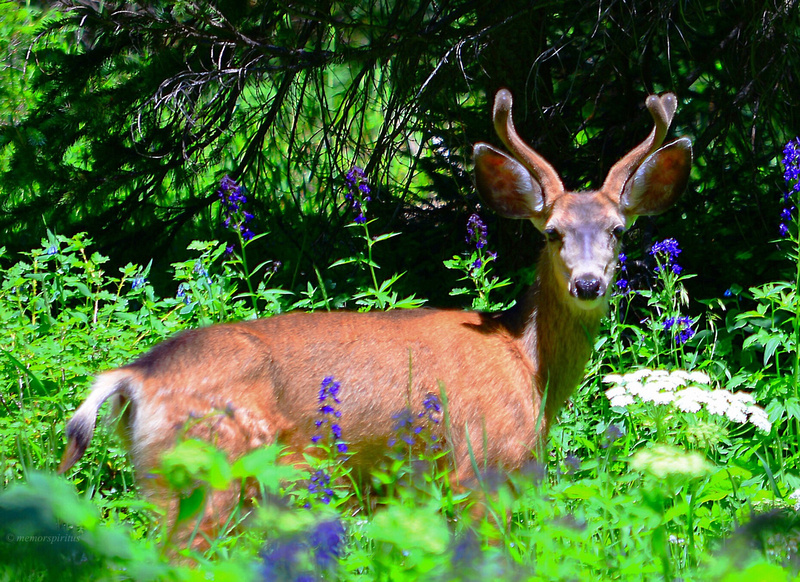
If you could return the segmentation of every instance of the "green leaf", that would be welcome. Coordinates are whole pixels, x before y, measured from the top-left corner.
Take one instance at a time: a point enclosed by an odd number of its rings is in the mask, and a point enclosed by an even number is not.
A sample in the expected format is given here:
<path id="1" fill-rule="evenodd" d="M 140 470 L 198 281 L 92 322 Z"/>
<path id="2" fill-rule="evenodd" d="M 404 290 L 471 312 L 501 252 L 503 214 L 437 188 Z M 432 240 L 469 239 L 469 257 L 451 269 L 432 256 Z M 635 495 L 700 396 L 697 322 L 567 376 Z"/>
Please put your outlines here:
<path id="1" fill-rule="evenodd" d="M 791 397 L 786 400 L 785 405 L 786 410 L 791 418 L 800 419 L 800 402 L 796 397 Z"/>
<path id="2" fill-rule="evenodd" d="M 176 523 L 181 523 L 193 518 L 199 514 L 203 507 L 206 495 L 205 488 L 201 487 L 197 487 L 187 496 L 181 498 L 179 502 L 178 514 L 176 519 Z"/>
<path id="3" fill-rule="evenodd" d="M 47 396 L 49 393 L 44 383 L 23 364 L 18 360 L 8 351 L 1 349 L 0 350 L 15 367 L 29 378 L 31 385 L 38 394 L 42 396 Z"/>
<path id="4" fill-rule="evenodd" d="M 599 491 L 597 487 L 588 486 L 580 483 L 574 483 L 567 487 L 564 491 L 565 496 L 570 499 L 577 499 L 588 500 L 599 496 Z"/>
<path id="5" fill-rule="evenodd" d="M 779 336 L 772 336 L 767 342 L 765 346 L 764 358 L 763 361 L 766 367 L 776 350 L 781 344 L 783 340 L 783 338 Z"/>

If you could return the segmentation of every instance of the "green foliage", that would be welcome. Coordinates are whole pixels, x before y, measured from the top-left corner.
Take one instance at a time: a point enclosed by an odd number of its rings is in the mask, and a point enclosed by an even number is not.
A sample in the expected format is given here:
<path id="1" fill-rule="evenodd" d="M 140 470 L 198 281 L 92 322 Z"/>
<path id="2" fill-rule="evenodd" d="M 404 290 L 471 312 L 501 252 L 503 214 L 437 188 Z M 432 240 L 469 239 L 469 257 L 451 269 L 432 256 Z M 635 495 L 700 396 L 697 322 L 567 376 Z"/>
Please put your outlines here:
<path id="1" fill-rule="evenodd" d="M 370 220 L 362 223 L 355 222 L 348 226 L 352 228 L 362 230 L 362 234 L 358 238 L 364 241 L 365 251 L 361 251 L 353 257 L 336 261 L 331 264 L 331 268 L 346 265 L 355 265 L 369 274 L 372 285 L 368 285 L 353 295 L 353 299 L 360 309 L 367 311 L 373 309 L 406 308 L 413 308 L 420 307 L 425 301 L 412 296 L 400 299 L 396 291 L 392 289 L 394 285 L 403 274 L 395 274 L 387 280 L 379 282 L 376 271 L 380 268 L 373 258 L 373 249 L 376 244 L 392 239 L 400 233 L 386 233 L 374 237 L 370 236 L 369 228 Z"/>
<path id="2" fill-rule="evenodd" d="M 657 222 L 665 237 L 682 233 L 688 270 L 704 275 L 688 283 L 695 297 L 713 297 L 735 284 L 745 288 L 777 279 L 784 266 L 768 242 L 776 235 L 779 206 L 775 152 L 800 129 L 792 98 L 800 92 L 794 72 L 800 63 L 797 2 L 668 3 L 606 4 L 573 0 L 558 5 L 514 0 L 489 8 L 469 2 L 432 3 L 428 0 L 325 4 L 301 0 L 278 4 L 266 2 L 67 2 L 45 12 L 34 4 L 4 3 L 1 9 L 9 58 L 0 83 L 6 97 L 0 129 L 0 186 L 5 200 L 0 225 L 2 243 L 16 251 L 28 250 L 50 229 L 59 232 L 87 232 L 120 263 L 185 260 L 185 241 L 221 238 L 213 192 L 224 174 L 249 187 L 256 219 L 270 235 L 270 249 L 250 247 L 257 263 L 269 255 L 287 267 L 277 274 L 281 286 L 299 292 L 321 267 L 351 253 L 345 228 L 351 211 L 342 184 L 351 167 L 362 166 L 375 191 L 370 208 L 373 233 L 424 231 L 428 236 L 398 241 L 375 261 L 392 272 L 409 271 L 399 284 L 441 304 L 449 299 L 423 261 L 435 249 L 437 261 L 459 253 L 461 220 L 476 209 L 469 173 L 470 144 L 493 139 L 487 102 L 500 85 L 515 93 L 517 127 L 559 170 L 570 186 L 596 185 L 610 165 L 646 131 L 648 122 L 642 104 L 646 93 L 674 90 L 681 99 L 675 132 L 694 136 L 695 167 L 689 192 L 677 213 Z M 529 264 L 537 249 L 523 249 L 512 235 L 492 245 L 507 260 L 497 265 L 504 276 Z M 654 223 L 642 220 L 638 232 L 645 247 Z"/>
<path id="3" fill-rule="evenodd" d="M 481 474 L 481 485 L 474 493 L 453 488 L 447 468 L 448 451 L 438 447 L 438 424 L 446 421 L 446 402 L 431 398 L 423 410 L 395 416 L 394 454 L 365 481 L 343 463 L 349 451 L 330 423 L 320 423 L 321 439 L 309 444 L 305 469 L 282 464 L 279 447 L 259 448 L 231 464 L 222 453 L 202 441 L 184 440 L 164 458 L 161 475 L 178 498 L 176 528 L 166 532 L 148 504 L 136 501 L 129 468 L 112 435 L 97 437 L 73 476 L 75 485 L 32 471 L 33 467 L 53 467 L 63 438 L 58 429 L 80 398 L 74 391 L 94 370 L 122 362 L 178 328 L 255 315 L 252 303 L 288 309 L 288 294 L 266 290 L 270 269 L 245 270 L 241 257 L 215 242 L 192 242 L 195 259 L 174 264 L 175 297 L 159 298 L 149 283 L 150 269 L 127 265 L 116 278 L 104 272 L 105 258 L 92 251 L 87 238 L 52 236 L 3 272 L 0 307 L 12 343 L 5 352 L 4 386 L 21 386 L 20 395 L 6 389 L 2 400 L 10 414 L 3 421 L 3 470 L 7 487 L 1 495 L 3 575 L 44 580 L 57 570 L 65 579 L 234 577 L 238 579 L 299 579 L 306 576 L 342 579 L 534 579 L 721 579 L 745 572 L 796 575 L 794 498 L 786 497 L 797 485 L 797 465 L 786 444 L 795 428 L 770 412 L 771 428 L 757 428 L 753 402 L 745 405 L 745 422 L 727 410 L 693 409 L 681 403 L 681 392 L 694 383 L 709 394 L 710 375 L 732 369 L 733 362 L 721 362 L 708 333 L 693 322 L 694 336 L 683 339 L 663 328 L 664 316 L 680 317 L 688 297 L 681 275 L 654 252 L 652 266 L 658 269 L 649 289 L 618 288 L 600 355 L 591 366 L 599 372 L 578 392 L 553 431 L 548 463 L 535 462 L 517 475 Z M 201 549 L 190 549 L 211 493 L 238 490 L 240 502 L 221 532 Z M 645 309 L 658 324 L 639 329 L 623 319 Z M 609 382 L 638 395 L 630 402 L 614 402 Z M 495 281 L 487 268 L 474 282 L 478 292 L 488 292 Z M 460 261 L 470 272 L 477 257 L 492 260 L 482 246 Z M 693 372 L 638 370 L 642 365 L 696 367 Z M 353 261 L 377 279 L 375 262 L 362 254 Z M 265 276 L 245 286 L 255 292 L 236 293 L 237 283 L 255 273 Z M 369 250 L 367 221 L 357 226 Z M 323 307 L 342 304 L 343 293 L 322 303 Z M 329 396 L 338 393 L 334 378 L 325 380 Z M 605 373 L 607 396 L 597 389 Z M 762 540 L 762 551 L 751 550 L 755 538 Z M 175 534 L 185 529 L 193 533 L 188 539 Z M 254 505 L 244 492 L 257 492 Z M 169 561 L 178 552 L 184 563 Z"/>

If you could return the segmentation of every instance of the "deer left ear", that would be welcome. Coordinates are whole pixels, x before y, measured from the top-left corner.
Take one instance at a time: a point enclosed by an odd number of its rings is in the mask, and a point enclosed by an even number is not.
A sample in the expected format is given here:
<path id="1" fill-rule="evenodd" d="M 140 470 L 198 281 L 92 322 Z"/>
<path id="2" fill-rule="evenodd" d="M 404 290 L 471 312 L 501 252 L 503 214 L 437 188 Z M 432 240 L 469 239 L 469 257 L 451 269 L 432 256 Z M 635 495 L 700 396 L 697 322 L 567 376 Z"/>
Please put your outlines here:
<path id="1" fill-rule="evenodd" d="M 620 200 L 621 209 L 627 216 L 654 215 L 663 213 L 674 204 L 686 188 L 691 168 L 692 156 L 691 140 L 684 136 L 656 150 L 645 159 L 624 186 Z"/>

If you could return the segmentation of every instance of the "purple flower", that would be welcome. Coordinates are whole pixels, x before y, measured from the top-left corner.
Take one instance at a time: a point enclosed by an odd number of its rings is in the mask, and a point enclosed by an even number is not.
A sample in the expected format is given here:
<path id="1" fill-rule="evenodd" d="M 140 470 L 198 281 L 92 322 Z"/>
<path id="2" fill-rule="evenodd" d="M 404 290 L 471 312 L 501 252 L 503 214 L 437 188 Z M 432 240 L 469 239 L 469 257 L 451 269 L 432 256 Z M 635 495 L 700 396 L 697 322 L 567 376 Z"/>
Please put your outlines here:
<path id="1" fill-rule="evenodd" d="M 481 544 L 477 536 L 472 529 L 467 528 L 453 548 L 451 563 L 453 572 L 463 573 L 472 572 L 477 572 L 476 566 L 483 557 Z M 468 575 L 464 579 L 470 579 Z"/>
<path id="2" fill-rule="evenodd" d="M 619 266 L 619 276 L 616 282 L 616 286 L 621 294 L 626 294 L 631 290 L 629 284 L 627 266 L 627 255 L 623 253 L 620 253 L 618 258 Z"/>
<path id="3" fill-rule="evenodd" d="M 338 395 L 341 385 L 340 383 L 335 381 L 333 376 L 327 376 L 322 381 L 319 394 L 319 402 L 325 402 L 329 396 L 335 403 L 340 404 L 341 402 L 338 397 Z"/>
<path id="4" fill-rule="evenodd" d="M 475 245 L 475 248 L 479 250 L 485 246 L 487 242 L 487 227 L 478 214 L 474 213 L 468 218 L 467 227 L 467 242 Z"/>
<path id="5" fill-rule="evenodd" d="M 329 424 L 330 435 L 332 436 L 332 442 L 338 452 L 343 453 L 347 452 L 347 445 L 342 442 L 342 429 L 340 424 L 336 420 L 342 417 L 342 413 L 336 405 L 342 404 L 338 396 L 341 386 L 340 382 L 335 381 L 333 376 L 326 376 L 321 383 L 318 399 L 320 405 L 318 409 L 320 417 L 314 421 L 315 427 L 319 429 Z M 318 444 L 324 437 L 321 431 L 313 435 L 311 439 L 313 444 Z"/>
<path id="6" fill-rule="evenodd" d="M 345 182 L 347 186 L 347 191 L 344 198 L 349 201 L 357 214 L 353 221 L 358 224 L 366 223 L 365 206 L 367 202 L 371 201 L 371 190 L 368 184 L 364 170 L 355 165 L 345 176 Z"/>
<path id="7" fill-rule="evenodd" d="M 473 275 L 472 271 L 478 270 L 487 263 L 496 259 L 497 253 L 485 249 L 487 242 L 487 227 L 478 214 L 472 213 L 468 219 L 466 228 L 467 232 L 466 241 L 471 245 L 473 245 L 478 252 L 473 254 L 474 259 L 470 265 L 470 275 Z"/>
<path id="8" fill-rule="evenodd" d="M 345 531 L 344 525 L 338 520 L 320 522 L 311 533 L 309 537 L 310 545 L 315 549 L 315 561 L 317 566 L 322 569 L 326 570 L 333 566 L 341 555 Z"/>
<path id="9" fill-rule="evenodd" d="M 133 278 L 131 284 L 131 290 L 134 290 L 138 289 L 142 287 L 146 284 L 146 278 L 140 275 Z"/>
<path id="10" fill-rule="evenodd" d="M 299 554 L 304 550 L 302 541 L 293 535 L 290 539 L 286 539 L 273 541 L 259 553 L 262 559 L 261 575 L 263 580 L 295 580 L 300 559 Z"/>
<path id="11" fill-rule="evenodd" d="M 580 470 L 581 462 L 579 458 L 571 454 L 569 454 L 564 460 L 564 466 L 566 470 L 566 474 L 571 475 Z"/>
<path id="12" fill-rule="evenodd" d="M 408 445 L 413 445 L 414 441 L 413 434 L 413 428 L 415 420 L 415 416 L 412 412 L 410 408 L 407 407 L 392 415 L 393 424 L 392 431 L 404 442 Z M 393 436 L 389 440 L 388 444 L 391 448 L 396 444 L 397 438 Z"/>
<path id="13" fill-rule="evenodd" d="M 346 531 L 344 526 L 338 519 L 329 521 L 321 521 L 308 530 L 284 535 L 277 539 L 270 540 L 259 554 L 262 561 L 260 569 L 261 579 L 265 581 L 275 581 L 312 582 L 316 580 L 332 578 L 333 570 L 342 554 Z"/>
<path id="14" fill-rule="evenodd" d="M 427 393 L 422 403 L 423 407 L 423 411 L 418 414 L 418 418 L 423 419 L 425 416 L 431 423 L 438 424 L 440 421 L 439 413 L 441 413 L 441 407 L 438 396 L 432 393 Z"/>
<path id="15" fill-rule="evenodd" d="M 783 151 L 784 156 L 783 163 L 785 168 L 784 175 L 784 179 L 787 184 L 795 182 L 790 191 L 800 191 L 800 137 L 796 137 L 794 140 L 790 140 L 786 145 Z"/>
<path id="16" fill-rule="evenodd" d="M 430 430 L 441 422 L 442 408 L 438 396 L 429 392 L 424 398 L 422 404 L 422 411 L 416 414 L 408 407 L 392 415 L 393 423 L 392 431 L 394 435 L 388 439 L 388 447 L 394 447 L 399 439 L 411 448 L 419 440 L 425 444 L 426 450 L 431 451 L 440 448 L 438 443 L 439 437 Z"/>
<path id="17" fill-rule="evenodd" d="M 693 321 L 690 317 L 680 316 L 678 317 L 670 317 L 666 319 L 662 325 L 664 331 L 668 332 L 672 332 L 676 345 L 680 345 L 684 344 L 695 335 L 695 331 L 692 329 Z"/>
<path id="18" fill-rule="evenodd" d="M 200 260 L 197 260 L 193 268 L 193 272 L 201 276 L 206 278 L 208 277 L 208 273 L 207 271 Z"/>
<path id="19" fill-rule="evenodd" d="M 794 140 L 790 140 L 786 145 L 783 151 L 784 157 L 782 161 L 784 166 L 784 179 L 789 188 L 783 195 L 784 208 L 782 210 L 780 216 L 779 232 L 782 237 L 786 237 L 790 233 L 789 224 L 793 219 L 794 206 L 790 204 L 792 194 L 800 191 L 800 138 L 796 137 Z"/>
<path id="20" fill-rule="evenodd" d="M 650 249 L 649 254 L 655 257 L 659 264 L 654 268 L 657 273 L 664 267 L 669 267 L 674 274 L 678 275 L 683 269 L 677 263 L 677 256 L 682 252 L 677 241 L 673 238 L 669 238 L 656 243 Z"/>
<path id="21" fill-rule="evenodd" d="M 654 244 L 649 252 L 652 255 L 662 254 L 666 259 L 673 260 L 682 252 L 677 241 L 673 238 L 669 238 Z"/>
<path id="22" fill-rule="evenodd" d="M 311 495 L 318 496 L 322 503 L 329 504 L 335 492 L 330 487 L 331 477 L 323 469 L 319 469 L 311 476 L 308 487 L 308 490 Z"/>
<path id="23" fill-rule="evenodd" d="M 607 448 L 613 444 L 616 441 L 623 436 L 623 433 L 619 426 L 615 424 L 611 424 L 606 427 L 604 434 L 604 441 L 601 445 L 601 448 Z"/>
<path id="24" fill-rule="evenodd" d="M 247 201 L 244 191 L 242 186 L 237 185 L 235 181 L 226 175 L 222 179 L 220 183 L 220 189 L 216 192 L 223 205 L 223 224 L 225 228 L 232 228 L 239 233 L 244 241 L 249 241 L 255 236 L 251 229 L 247 225 L 254 218 L 253 214 L 244 210 L 243 208 Z"/>

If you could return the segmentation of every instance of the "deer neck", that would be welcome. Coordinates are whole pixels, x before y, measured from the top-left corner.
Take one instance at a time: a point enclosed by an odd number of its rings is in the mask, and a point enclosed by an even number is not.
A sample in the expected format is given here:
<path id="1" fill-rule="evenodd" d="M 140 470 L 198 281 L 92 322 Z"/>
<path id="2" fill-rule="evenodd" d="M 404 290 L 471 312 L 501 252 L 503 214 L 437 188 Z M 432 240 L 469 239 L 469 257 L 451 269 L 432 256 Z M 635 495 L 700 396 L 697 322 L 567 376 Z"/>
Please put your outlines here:
<path id="1" fill-rule="evenodd" d="M 506 323 L 519 339 L 535 370 L 534 390 L 538 392 L 538 397 L 546 401 L 545 412 L 548 426 L 555 415 L 583 378 L 585 367 L 590 357 L 593 345 L 601 320 L 607 309 L 606 300 L 593 309 L 585 309 L 579 306 L 560 281 L 549 253 L 545 249 L 538 263 L 536 280 L 513 309 L 505 314 L 507 318 Z"/>

